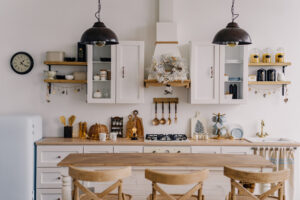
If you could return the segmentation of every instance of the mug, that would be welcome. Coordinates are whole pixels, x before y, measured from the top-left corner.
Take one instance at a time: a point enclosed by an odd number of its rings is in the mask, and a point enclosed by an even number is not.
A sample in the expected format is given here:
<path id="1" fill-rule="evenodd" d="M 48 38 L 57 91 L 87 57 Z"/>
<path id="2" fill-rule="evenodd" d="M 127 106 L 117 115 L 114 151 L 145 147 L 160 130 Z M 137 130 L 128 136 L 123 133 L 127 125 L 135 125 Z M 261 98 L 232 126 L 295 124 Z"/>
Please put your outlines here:
<path id="1" fill-rule="evenodd" d="M 277 76 L 277 80 L 280 81 L 285 81 L 286 80 L 285 75 L 284 73 L 280 72 L 278 72 Z"/>
<path id="2" fill-rule="evenodd" d="M 100 133 L 99 136 L 100 141 L 105 142 L 106 140 L 106 133 Z"/>
<path id="3" fill-rule="evenodd" d="M 116 141 L 117 139 L 117 137 L 118 133 L 116 132 L 111 132 L 110 134 L 110 138 L 112 141 Z"/>

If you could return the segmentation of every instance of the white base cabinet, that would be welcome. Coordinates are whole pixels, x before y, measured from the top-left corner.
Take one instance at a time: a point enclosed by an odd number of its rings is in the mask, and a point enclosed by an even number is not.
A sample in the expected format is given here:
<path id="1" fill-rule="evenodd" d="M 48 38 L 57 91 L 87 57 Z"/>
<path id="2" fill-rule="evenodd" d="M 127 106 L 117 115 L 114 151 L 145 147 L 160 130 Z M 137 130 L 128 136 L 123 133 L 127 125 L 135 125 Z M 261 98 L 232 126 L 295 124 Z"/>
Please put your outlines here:
<path id="1" fill-rule="evenodd" d="M 191 104 L 239 104 L 247 102 L 248 86 L 248 68 L 247 47 L 241 46 L 232 47 L 198 43 L 196 42 L 191 42 L 191 54 L 190 69 L 191 85 L 189 98 Z M 232 97 L 227 94 L 234 94 Z"/>

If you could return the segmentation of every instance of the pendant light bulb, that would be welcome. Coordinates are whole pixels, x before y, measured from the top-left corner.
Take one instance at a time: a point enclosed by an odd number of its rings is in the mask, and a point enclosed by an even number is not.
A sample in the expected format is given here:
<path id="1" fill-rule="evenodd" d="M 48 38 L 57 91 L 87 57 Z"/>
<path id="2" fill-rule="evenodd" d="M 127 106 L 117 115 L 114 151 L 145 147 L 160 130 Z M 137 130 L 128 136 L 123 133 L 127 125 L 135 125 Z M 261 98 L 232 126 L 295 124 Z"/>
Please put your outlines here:
<path id="1" fill-rule="evenodd" d="M 253 44 L 249 35 L 245 30 L 241 29 L 235 21 L 239 16 L 239 14 L 237 14 L 234 12 L 235 0 L 232 0 L 232 5 L 231 9 L 232 17 L 232 21 L 223 29 L 218 32 L 215 36 L 213 40 L 213 44 L 223 45 L 227 45 L 233 47 L 237 45 L 246 45 Z"/>

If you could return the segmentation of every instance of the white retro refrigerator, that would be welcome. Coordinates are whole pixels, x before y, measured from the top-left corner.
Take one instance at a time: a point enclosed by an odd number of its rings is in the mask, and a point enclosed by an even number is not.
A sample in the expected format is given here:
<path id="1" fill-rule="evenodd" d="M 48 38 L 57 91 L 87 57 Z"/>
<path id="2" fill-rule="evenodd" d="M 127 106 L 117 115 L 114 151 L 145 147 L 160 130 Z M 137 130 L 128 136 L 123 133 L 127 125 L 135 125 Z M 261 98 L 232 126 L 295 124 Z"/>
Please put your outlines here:
<path id="1" fill-rule="evenodd" d="M 40 116 L 26 115 L 0 115 L 0 200 L 33 200 L 35 197 L 35 148 L 34 142 L 42 138 L 42 120 Z"/>

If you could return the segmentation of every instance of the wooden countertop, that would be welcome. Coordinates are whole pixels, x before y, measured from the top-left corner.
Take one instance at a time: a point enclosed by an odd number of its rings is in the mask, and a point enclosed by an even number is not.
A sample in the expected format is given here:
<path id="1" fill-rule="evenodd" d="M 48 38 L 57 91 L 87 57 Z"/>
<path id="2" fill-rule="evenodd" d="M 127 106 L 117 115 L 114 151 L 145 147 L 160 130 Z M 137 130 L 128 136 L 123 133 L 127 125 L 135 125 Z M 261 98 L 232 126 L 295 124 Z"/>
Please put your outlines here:
<path id="1" fill-rule="evenodd" d="M 135 141 L 128 139 L 124 138 L 120 138 L 115 142 L 109 140 L 105 142 L 94 140 L 83 139 L 75 138 L 60 138 L 55 137 L 51 138 L 44 138 L 36 142 L 37 145 L 116 145 L 147 146 L 252 146 L 250 147 L 257 146 L 263 146 L 294 147 L 300 147 L 300 143 L 268 143 L 270 142 L 264 143 L 260 142 L 252 143 L 244 139 L 242 140 L 216 140 L 212 139 L 208 140 L 190 140 L 186 142 L 146 142 L 142 139 Z"/>
<path id="2" fill-rule="evenodd" d="M 251 168 L 272 168 L 273 164 L 269 161 L 260 156 L 252 155 L 223 154 L 153 154 L 137 153 L 115 154 L 92 154 L 70 154 L 57 165 L 60 167 L 67 167 L 71 165 L 78 167 L 90 167 L 113 166 L 172 166 L 195 167 L 221 167 L 228 166 L 232 167 Z"/>

